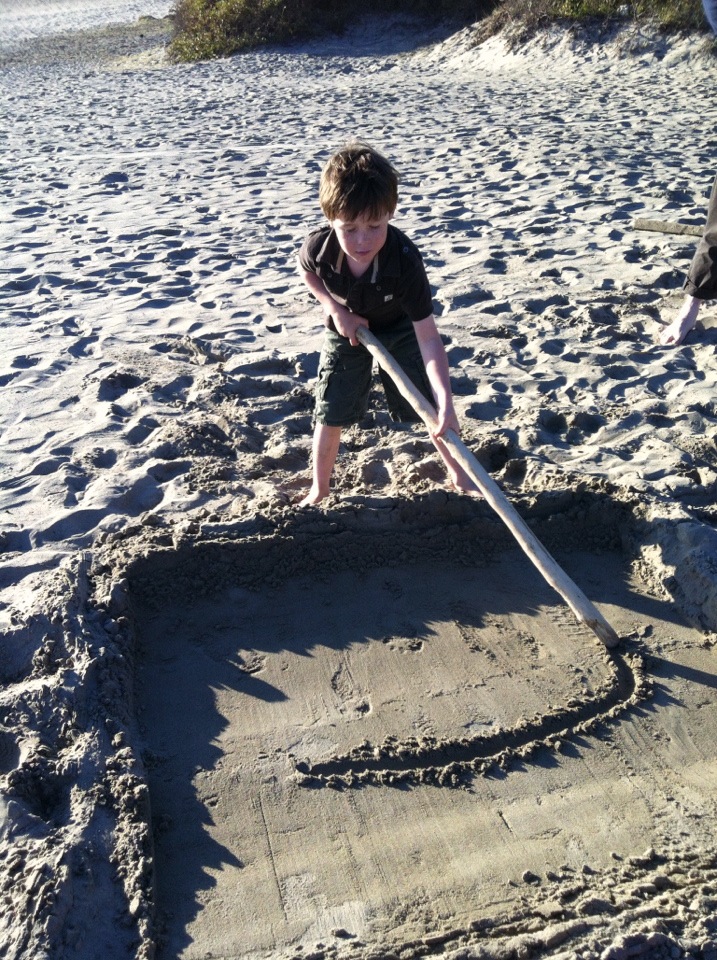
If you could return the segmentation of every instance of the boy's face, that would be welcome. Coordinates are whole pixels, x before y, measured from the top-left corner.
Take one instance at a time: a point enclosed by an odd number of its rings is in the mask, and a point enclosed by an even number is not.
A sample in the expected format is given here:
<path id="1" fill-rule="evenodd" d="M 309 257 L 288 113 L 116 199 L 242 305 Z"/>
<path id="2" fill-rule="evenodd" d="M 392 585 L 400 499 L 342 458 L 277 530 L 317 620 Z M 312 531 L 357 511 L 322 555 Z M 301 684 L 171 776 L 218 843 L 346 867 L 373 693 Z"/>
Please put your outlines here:
<path id="1" fill-rule="evenodd" d="M 358 276 L 367 270 L 375 257 L 385 244 L 387 237 L 387 229 L 391 216 L 389 212 L 378 218 L 371 218 L 359 217 L 353 220 L 347 220 L 337 219 L 330 221 L 342 249 L 348 261 L 351 272 Z"/>

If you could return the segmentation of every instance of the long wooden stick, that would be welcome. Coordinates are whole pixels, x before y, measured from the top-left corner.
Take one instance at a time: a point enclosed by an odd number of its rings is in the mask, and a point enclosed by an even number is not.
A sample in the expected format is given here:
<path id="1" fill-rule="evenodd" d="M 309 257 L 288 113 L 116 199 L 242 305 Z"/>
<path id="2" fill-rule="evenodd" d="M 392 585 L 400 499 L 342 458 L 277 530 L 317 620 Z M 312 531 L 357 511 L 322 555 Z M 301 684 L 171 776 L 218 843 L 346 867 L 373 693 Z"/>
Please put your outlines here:
<path id="1" fill-rule="evenodd" d="M 576 585 L 564 572 L 531 531 L 497 485 L 476 459 L 454 430 L 448 429 L 440 438 L 456 460 L 474 481 L 486 500 L 506 524 L 523 550 L 548 582 L 563 598 L 579 620 L 590 628 L 609 649 L 620 643 L 618 634 Z M 415 387 L 400 366 L 367 328 L 361 326 L 355 335 L 391 377 L 402 395 L 413 407 L 433 434 L 437 427 L 436 411 Z"/>
<path id="2" fill-rule="evenodd" d="M 676 222 L 645 219 L 636 219 L 633 223 L 633 229 L 682 235 L 698 236 L 702 236 L 704 229 L 703 227 Z"/>

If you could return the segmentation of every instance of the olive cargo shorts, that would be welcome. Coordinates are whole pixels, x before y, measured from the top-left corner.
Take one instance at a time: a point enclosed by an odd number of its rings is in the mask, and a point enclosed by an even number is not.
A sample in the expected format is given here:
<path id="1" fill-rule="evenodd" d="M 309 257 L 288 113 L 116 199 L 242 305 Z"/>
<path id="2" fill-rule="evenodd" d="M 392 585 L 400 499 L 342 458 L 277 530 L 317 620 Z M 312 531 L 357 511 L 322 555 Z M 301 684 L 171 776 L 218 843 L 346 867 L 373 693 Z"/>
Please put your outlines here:
<path id="1" fill-rule="evenodd" d="M 363 345 L 351 346 L 349 340 L 328 329 L 321 354 L 315 396 L 315 422 L 328 426 L 344 427 L 357 423 L 366 415 L 372 376 L 373 357 Z M 375 334 L 377 338 L 399 364 L 415 386 L 434 407 L 435 403 L 412 322 L 407 318 L 389 330 Z M 398 422 L 418 422 L 420 418 L 411 405 L 401 396 L 389 375 L 378 369 L 392 419 Z"/>

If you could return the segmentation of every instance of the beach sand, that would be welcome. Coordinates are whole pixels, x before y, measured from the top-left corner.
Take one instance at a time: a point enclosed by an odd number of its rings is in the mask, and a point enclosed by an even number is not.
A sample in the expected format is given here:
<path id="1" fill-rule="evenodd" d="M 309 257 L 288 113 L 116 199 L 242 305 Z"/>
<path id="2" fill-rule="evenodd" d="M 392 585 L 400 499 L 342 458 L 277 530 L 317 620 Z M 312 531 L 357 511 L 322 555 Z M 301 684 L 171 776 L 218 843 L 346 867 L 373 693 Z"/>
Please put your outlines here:
<path id="1" fill-rule="evenodd" d="M 12 960 L 164 958 L 540 958 L 717 957 L 715 805 L 717 778 L 716 316 L 710 307 L 680 348 L 659 347 L 655 337 L 676 312 L 695 238 L 634 230 L 635 218 L 701 224 L 714 171 L 714 122 L 694 128 L 694 103 L 712 103 L 717 67 L 708 41 L 622 26 L 598 35 L 552 30 L 512 50 L 505 36 L 476 46 L 473 30 L 428 32 L 399 19 L 366 23 L 345 37 L 188 66 L 171 66 L 163 53 L 171 23 L 162 17 L 32 37 L 16 29 L 0 55 L 2 165 L 0 422 L 2 426 L 0 601 L 0 956 Z M 320 166 L 332 148 L 353 133 L 385 150 L 403 174 L 397 221 L 424 253 L 466 443 L 537 537 L 619 634 L 619 646 L 609 651 L 543 578 L 487 503 L 451 493 L 424 427 L 391 425 L 377 385 L 365 423 L 345 433 L 331 497 L 316 508 L 295 507 L 309 483 L 312 393 L 322 335 L 321 313 L 297 278 L 296 253 L 307 231 L 322 222 L 316 201 Z"/>

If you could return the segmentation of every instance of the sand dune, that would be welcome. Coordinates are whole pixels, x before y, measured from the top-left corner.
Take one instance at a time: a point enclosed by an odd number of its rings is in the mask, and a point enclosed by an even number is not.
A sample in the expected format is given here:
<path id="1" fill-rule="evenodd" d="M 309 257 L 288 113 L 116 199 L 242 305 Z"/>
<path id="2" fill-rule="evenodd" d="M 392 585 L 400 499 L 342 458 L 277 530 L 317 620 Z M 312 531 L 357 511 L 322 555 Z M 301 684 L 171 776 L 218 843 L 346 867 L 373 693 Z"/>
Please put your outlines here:
<path id="1" fill-rule="evenodd" d="M 426 33 L 400 20 L 373 22 L 343 38 L 190 66 L 167 65 L 165 20 L 116 25 L 70 20 L 71 33 L 15 19 L 0 53 L 2 163 L 0 420 L 2 431 L 0 606 L 4 637 L 0 653 L 0 955 L 7 958 L 392 957 L 714 957 L 716 624 L 714 501 L 717 469 L 713 311 L 677 350 L 657 346 L 656 335 L 676 312 L 695 238 L 634 230 L 636 217 L 701 224 L 714 169 L 713 124 L 694 130 L 694 103 L 712 104 L 716 65 L 705 41 L 624 27 L 597 38 L 550 32 L 512 52 L 501 37 L 475 47 L 471 31 Z M 424 252 L 466 442 L 556 558 L 619 632 L 621 644 L 608 653 L 539 575 L 486 504 L 451 494 L 423 427 L 393 428 L 377 387 L 366 422 L 344 437 L 332 496 L 317 510 L 294 506 L 308 486 L 313 386 L 321 340 L 321 317 L 295 272 L 297 248 L 319 219 L 318 170 L 330 150 L 350 133 L 371 140 L 395 161 L 403 176 L 397 222 Z M 124 6 L 118 17 L 166 13 Z"/>

